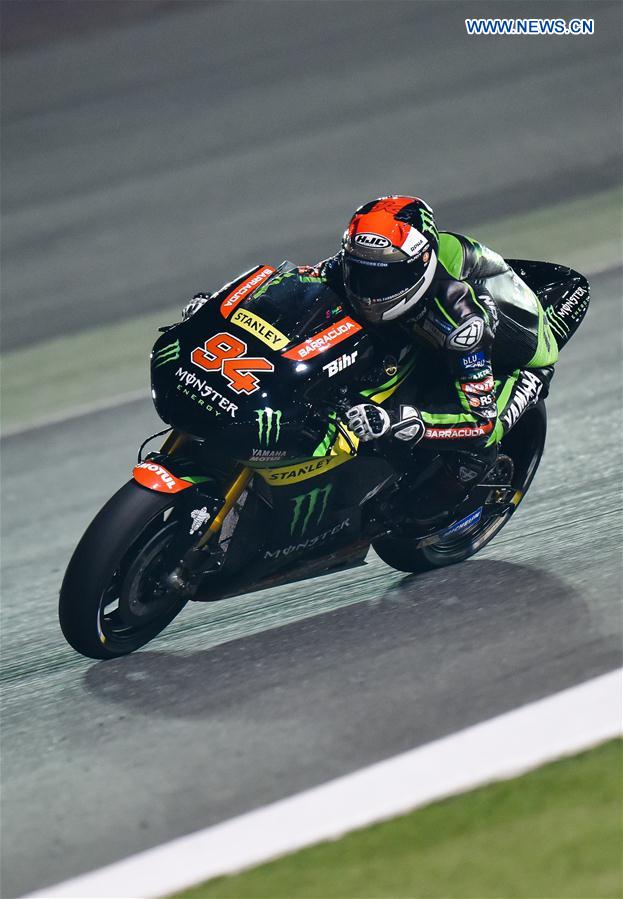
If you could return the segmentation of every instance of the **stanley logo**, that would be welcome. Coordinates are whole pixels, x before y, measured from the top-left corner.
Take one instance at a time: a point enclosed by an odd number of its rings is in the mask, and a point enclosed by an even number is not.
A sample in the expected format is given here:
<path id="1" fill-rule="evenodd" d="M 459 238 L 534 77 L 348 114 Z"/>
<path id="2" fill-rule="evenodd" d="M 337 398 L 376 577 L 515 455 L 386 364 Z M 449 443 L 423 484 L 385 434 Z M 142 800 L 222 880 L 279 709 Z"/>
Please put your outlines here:
<path id="1" fill-rule="evenodd" d="M 298 526 L 300 528 L 300 536 L 304 536 L 308 526 L 313 517 L 315 518 L 315 525 L 320 526 L 326 510 L 328 501 L 332 488 L 333 484 L 329 484 L 322 488 L 316 488 L 305 494 L 294 497 L 292 501 L 294 505 L 290 530 L 290 534 L 293 536 Z"/>
<path id="2" fill-rule="evenodd" d="M 153 356 L 153 367 L 156 368 L 162 365 L 173 362 L 178 360 L 180 356 L 180 349 L 179 338 L 176 341 L 159 349 Z"/>
<path id="3" fill-rule="evenodd" d="M 263 442 L 266 447 L 270 446 L 271 438 L 276 446 L 280 436 L 280 426 L 282 415 L 282 411 L 267 408 L 255 410 L 257 416 L 258 428 L 258 437 L 260 448 Z"/>
<path id="4" fill-rule="evenodd" d="M 250 333 L 265 344 L 275 350 L 280 350 L 288 344 L 289 338 L 277 329 L 255 314 L 239 307 L 234 313 L 230 320 L 234 324 Z"/>

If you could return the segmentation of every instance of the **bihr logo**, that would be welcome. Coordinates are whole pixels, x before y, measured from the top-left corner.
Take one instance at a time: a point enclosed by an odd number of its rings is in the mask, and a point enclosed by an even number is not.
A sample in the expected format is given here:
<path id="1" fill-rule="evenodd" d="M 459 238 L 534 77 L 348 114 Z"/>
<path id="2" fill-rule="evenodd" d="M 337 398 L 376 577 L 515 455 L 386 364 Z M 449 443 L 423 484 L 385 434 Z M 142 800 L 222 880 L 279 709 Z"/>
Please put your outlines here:
<path id="1" fill-rule="evenodd" d="M 260 447 L 264 446 L 269 447 L 272 438 L 274 444 L 278 443 L 280 435 L 280 426 L 282 415 L 281 410 L 276 410 L 266 407 L 267 408 L 255 410 L 257 418 L 258 428 L 258 438 Z"/>
<path id="2" fill-rule="evenodd" d="M 354 364 L 358 351 L 355 350 L 352 354 L 344 353 L 339 358 L 328 363 L 321 368 L 327 372 L 329 378 L 334 376 L 344 369 Z"/>
<path id="3" fill-rule="evenodd" d="M 294 505 L 290 530 L 290 534 L 294 535 L 295 531 L 299 528 L 300 537 L 304 535 L 313 517 L 316 526 L 320 525 L 326 510 L 328 501 L 332 488 L 332 484 L 329 484 L 322 488 L 316 488 L 305 494 L 294 497 L 292 501 Z"/>
<path id="4" fill-rule="evenodd" d="M 389 239 L 381 235 L 368 232 L 363 232 L 356 235 L 354 239 L 355 244 L 363 247 L 379 249 L 390 247 L 391 243 Z"/>

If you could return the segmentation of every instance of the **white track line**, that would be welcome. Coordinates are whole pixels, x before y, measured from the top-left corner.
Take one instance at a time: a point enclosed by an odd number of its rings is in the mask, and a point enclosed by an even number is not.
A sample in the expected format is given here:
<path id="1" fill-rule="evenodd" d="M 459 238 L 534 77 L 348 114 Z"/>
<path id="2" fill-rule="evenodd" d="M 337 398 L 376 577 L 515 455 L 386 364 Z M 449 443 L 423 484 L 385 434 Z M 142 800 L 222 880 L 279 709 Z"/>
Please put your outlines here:
<path id="1" fill-rule="evenodd" d="M 585 749 L 622 734 L 623 668 L 390 759 L 196 833 L 175 840 L 99 870 L 27 896 L 69 899 L 162 897 L 220 875 L 232 873 L 319 842 L 336 838 L 347 832 L 392 817 L 447 796 L 460 793 L 492 781 L 512 777 L 554 759 Z"/>
<path id="2" fill-rule="evenodd" d="M 151 401 L 149 386 L 146 384 L 145 388 L 117 395 L 90 403 L 81 404 L 66 410 L 36 419 L 29 423 L 12 426 L 2 430 L 1 438 L 6 438 L 36 430 L 55 424 L 61 423 L 109 409 L 121 407 L 139 400 Z"/>

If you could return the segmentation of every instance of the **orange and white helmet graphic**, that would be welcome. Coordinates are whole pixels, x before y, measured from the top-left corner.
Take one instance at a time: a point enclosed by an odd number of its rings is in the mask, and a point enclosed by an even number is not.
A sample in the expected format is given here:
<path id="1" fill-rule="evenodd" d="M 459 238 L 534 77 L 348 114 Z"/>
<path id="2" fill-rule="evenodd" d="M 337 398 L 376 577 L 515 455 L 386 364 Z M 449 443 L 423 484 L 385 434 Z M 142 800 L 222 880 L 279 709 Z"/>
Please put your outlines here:
<path id="1" fill-rule="evenodd" d="M 432 284 L 437 266 L 438 234 L 432 209 L 418 197 L 389 196 L 374 200 L 357 209 L 350 221 L 343 237 L 342 265 L 345 290 L 356 311 L 364 318 L 375 323 L 397 319 L 409 312 L 426 293 Z"/>

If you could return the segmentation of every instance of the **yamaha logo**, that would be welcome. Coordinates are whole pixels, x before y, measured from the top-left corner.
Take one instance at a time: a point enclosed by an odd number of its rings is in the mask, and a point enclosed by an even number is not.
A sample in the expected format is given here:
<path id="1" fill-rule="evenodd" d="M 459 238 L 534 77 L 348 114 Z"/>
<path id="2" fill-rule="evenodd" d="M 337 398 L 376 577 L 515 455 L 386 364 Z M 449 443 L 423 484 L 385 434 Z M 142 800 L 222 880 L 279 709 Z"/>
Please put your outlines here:
<path id="1" fill-rule="evenodd" d="M 358 245 L 370 248 L 386 248 L 391 246 L 390 240 L 383 236 L 373 233 L 366 232 L 355 235 L 354 243 Z"/>

